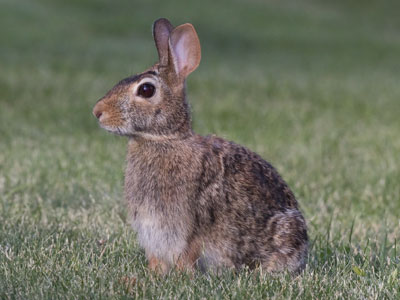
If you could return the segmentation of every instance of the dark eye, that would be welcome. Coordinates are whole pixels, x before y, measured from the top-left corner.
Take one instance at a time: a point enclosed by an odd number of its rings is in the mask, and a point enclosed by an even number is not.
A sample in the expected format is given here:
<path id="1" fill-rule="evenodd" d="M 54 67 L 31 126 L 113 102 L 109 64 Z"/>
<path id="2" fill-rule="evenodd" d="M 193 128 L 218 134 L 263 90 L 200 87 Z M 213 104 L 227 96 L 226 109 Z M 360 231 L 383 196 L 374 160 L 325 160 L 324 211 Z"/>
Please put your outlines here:
<path id="1" fill-rule="evenodd" d="M 144 98 L 149 98 L 153 96 L 155 92 L 155 86 L 149 83 L 144 83 L 140 85 L 137 92 L 138 95 Z"/>

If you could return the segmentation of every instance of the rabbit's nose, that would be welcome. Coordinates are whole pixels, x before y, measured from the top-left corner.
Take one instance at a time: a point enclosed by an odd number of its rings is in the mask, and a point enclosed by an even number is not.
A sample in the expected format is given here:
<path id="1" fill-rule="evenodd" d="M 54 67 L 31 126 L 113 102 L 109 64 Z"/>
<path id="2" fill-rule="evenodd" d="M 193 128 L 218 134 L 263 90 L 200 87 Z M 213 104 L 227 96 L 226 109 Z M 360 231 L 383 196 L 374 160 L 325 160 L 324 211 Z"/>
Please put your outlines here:
<path id="1" fill-rule="evenodd" d="M 93 115 L 98 119 L 100 118 L 103 113 L 100 109 L 97 109 L 97 105 L 93 110 Z"/>
<path id="2" fill-rule="evenodd" d="M 98 111 L 100 112 L 96 112 L 95 115 L 99 120 L 100 116 L 101 118 L 102 112 Z"/>

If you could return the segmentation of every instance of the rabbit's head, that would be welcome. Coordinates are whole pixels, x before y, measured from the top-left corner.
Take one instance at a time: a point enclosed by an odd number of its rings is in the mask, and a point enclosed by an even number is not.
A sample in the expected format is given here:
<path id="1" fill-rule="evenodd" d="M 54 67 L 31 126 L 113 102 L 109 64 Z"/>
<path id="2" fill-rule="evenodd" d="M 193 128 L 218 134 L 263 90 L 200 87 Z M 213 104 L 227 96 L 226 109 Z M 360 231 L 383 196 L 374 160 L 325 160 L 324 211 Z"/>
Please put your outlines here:
<path id="1" fill-rule="evenodd" d="M 93 113 L 98 119 L 100 126 L 109 131 L 121 135 L 158 138 L 187 135 L 191 130 L 190 112 L 185 97 L 185 78 L 199 66 L 201 55 L 200 44 L 194 27 L 190 24 L 184 24 L 174 28 L 167 19 L 158 19 L 153 26 L 153 34 L 160 61 L 144 72 L 124 79 L 116 85 L 102 98 L 95 105 Z"/>

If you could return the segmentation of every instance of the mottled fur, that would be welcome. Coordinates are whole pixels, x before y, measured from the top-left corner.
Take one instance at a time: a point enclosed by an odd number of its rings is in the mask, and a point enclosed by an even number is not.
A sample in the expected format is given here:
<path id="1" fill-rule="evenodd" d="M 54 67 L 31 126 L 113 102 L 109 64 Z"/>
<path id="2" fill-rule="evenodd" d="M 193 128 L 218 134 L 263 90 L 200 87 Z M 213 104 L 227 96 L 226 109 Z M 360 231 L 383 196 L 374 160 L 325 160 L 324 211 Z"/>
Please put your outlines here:
<path id="1" fill-rule="evenodd" d="M 190 113 L 185 95 L 185 79 L 197 66 L 200 61 L 200 46 L 193 26 L 186 24 L 173 28 L 166 19 L 159 19 L 154 26 L 154 36 L 159 54 L 159 62 L 143 73 L 121 81 L 96 104 L 93 112 L 99 119 L 100 125 L 111 132 L 129 137 L 125 183 L 125 196 L 129 209 L 131 223 L 137 234 L 139 243 L 145 250 L 151 270 L 164 273 L 173 267 L 180 269 L 214 269 L 224 267 L 240 269 L 244 266 L 255 267 L 259 266 L 271 272 L 286 270 L 297 272 L 305 266 L 308 242 L 306 226 L 293 193 L 274 168 L 259 156 L 244 147 L 215 136 L 203 137 L 194 133 L 191 128 Z M 150 79 L 157 91 L 153 98 L 143 99 L 135 93 L 138 85 Z"/>

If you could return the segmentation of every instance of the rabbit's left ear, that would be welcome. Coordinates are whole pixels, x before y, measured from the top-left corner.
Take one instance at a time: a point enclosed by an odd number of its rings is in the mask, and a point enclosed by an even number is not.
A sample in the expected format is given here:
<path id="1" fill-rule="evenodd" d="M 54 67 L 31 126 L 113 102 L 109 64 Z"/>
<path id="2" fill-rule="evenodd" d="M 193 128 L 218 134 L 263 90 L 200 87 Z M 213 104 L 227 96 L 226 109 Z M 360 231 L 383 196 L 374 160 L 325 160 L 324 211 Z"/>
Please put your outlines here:
<path id="1" fill-rule="evenodd" d="M 161 19 L 156 20 L 153 25 L 153 35 L 158 53 L 159 57 L 159 63 L 162 65 L 167 65 L 168 63 L 168 41 L 171 31 L 172 33 L 173 28 L 172 24 L 166 19 L 165 18 L 161 18 Z"/>
<path id="2" fill-rule="evenodd" d="M 187 23 L 174 28 L 169 37 L 169 45 L 170 55 L 175 72 L 180 78 L 184 79 L 192 72 L 197 68 L 200 62 L 201 58 L 201 49 L 199 40 L 196 32 L 192 24 Z"/>

